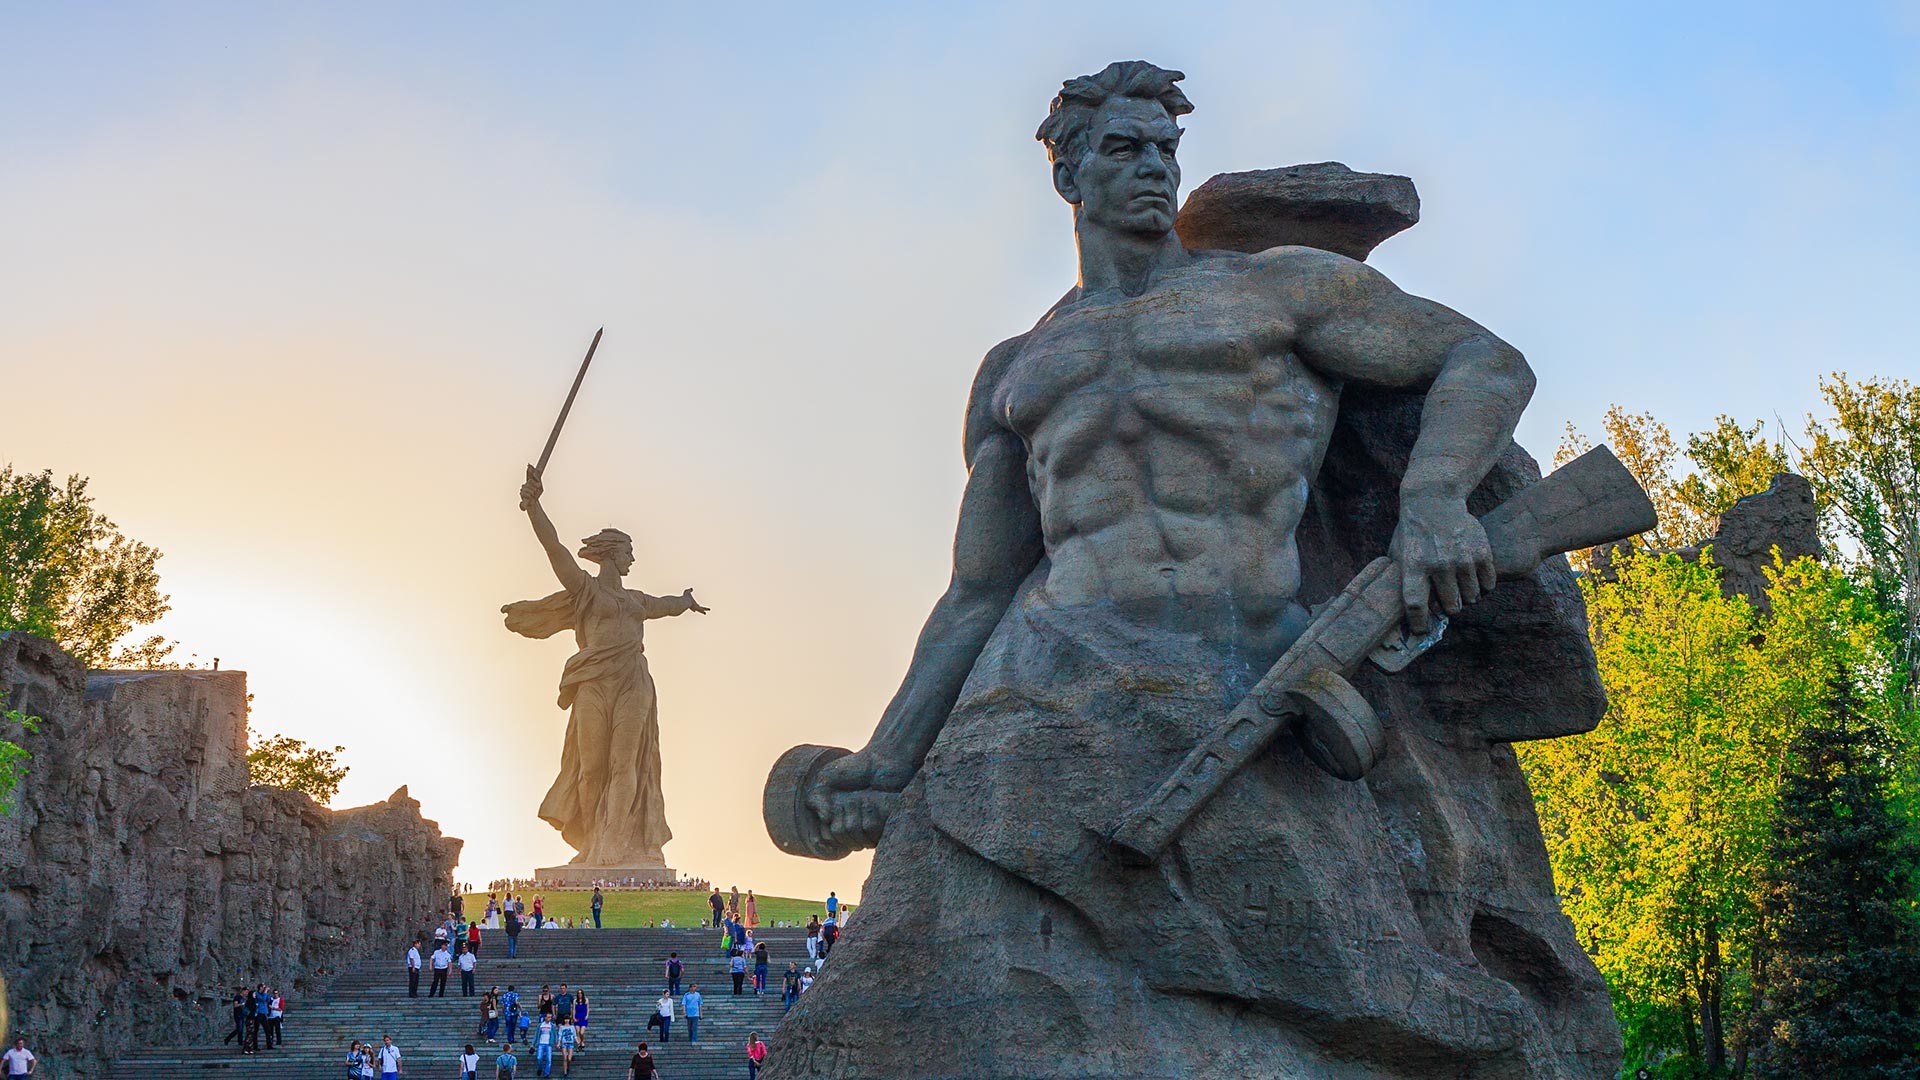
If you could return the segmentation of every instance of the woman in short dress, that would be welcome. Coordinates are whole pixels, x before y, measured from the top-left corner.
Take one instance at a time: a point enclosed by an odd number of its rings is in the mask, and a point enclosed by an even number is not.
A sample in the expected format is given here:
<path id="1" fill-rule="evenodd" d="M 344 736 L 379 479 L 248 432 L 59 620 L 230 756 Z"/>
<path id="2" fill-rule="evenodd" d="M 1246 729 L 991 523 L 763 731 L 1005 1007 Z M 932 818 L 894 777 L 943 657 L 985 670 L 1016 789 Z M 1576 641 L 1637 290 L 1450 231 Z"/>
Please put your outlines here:
<path id="1" fill-rule="evenodd" d="M 581 1051 L 587 1049 L 587 1033 L 589 1017 L 589 1002 L 586 990 L 582 987 L 576 991 L 574 1006 L 574 1022 L 578 1044 Z"/>

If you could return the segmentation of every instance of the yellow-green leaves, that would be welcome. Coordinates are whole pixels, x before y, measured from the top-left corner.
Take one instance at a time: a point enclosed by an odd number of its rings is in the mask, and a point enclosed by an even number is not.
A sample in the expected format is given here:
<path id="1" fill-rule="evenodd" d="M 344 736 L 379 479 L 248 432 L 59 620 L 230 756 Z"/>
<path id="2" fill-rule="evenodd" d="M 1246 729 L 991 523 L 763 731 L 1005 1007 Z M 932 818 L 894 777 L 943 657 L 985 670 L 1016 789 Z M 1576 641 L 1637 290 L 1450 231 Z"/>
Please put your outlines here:
<path id="1" fill-rule="evenodd" d="M 1891 657 L 1880 619 L 1840 571 L 1803 558 L 1770 573 L 1771 615 L 1762 615 L 1743 597 L 1724 595 L 1712 562 L 1643 554 L 1619 559 L 1614 580 L 1583 579 L 1596 655 L 1609 696 L 1609 710 L 1599 729 L 1586 736 L 1520 746 L 1565 909 L 1611 986 L 1626 1024 L 1630 1050 L 1645 1049 L 1679 1029 L 1691 1034 L 1704 1006 L 1736 1017 L 1743 998 L 1743 971 L 1755 937 L 1767 847 L 1789 742 L 1823 708 L 1836 678 L 1847 678 L 1867 696 L 1888 685 Z"/>

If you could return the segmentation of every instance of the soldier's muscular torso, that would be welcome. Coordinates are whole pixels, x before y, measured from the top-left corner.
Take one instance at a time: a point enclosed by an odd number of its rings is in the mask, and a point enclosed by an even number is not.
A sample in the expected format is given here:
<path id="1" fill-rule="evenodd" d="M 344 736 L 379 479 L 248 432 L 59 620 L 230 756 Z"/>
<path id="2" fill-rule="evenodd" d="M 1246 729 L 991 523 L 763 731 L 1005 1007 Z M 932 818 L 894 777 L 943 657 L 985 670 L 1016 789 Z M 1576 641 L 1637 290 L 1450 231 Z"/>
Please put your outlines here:
<path id="1" fill-rule="evenodd" d="M 1058 605 L 1108 601 L 1149 612 L 1205 597 L 1226 599 L 1250 623 L 1282 614 L 1298 591 L 1300 572 L 1294 535 L 1336 416 L 1340 384 L 1305 365 L 1293 352 L 1296 329 L 1279 310 L 1272 276 L 1248 272 L 1253 259 L 1220 254 L 1163 275 L 1141 296 L 1098 295 L 1061 307 L 1020 342 L 991 402 L 996 417 L 1026 443 L 1028 478 L 1051 563 L 1045 590 Z"/>

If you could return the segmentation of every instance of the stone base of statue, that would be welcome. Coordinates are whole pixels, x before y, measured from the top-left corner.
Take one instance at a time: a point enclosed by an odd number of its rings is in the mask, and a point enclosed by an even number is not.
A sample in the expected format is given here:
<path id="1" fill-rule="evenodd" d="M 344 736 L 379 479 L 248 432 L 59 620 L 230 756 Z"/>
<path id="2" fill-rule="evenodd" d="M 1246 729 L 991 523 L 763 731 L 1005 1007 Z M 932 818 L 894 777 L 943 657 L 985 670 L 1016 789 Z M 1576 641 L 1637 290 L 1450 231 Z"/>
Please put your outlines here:
<path id="1" fill-rule="evenodd" d="M 671 884 L 679 881 L 675 869 L 661 865 L 643 866 L 593 866 L 577 864 L 564 865 L 540 868 L 534 872 L 534 878 L 541 882 L 556 882 L 563 886 L 591 887 L 597 882 L 625 882 L 630 879 L 633 883 Z"/>

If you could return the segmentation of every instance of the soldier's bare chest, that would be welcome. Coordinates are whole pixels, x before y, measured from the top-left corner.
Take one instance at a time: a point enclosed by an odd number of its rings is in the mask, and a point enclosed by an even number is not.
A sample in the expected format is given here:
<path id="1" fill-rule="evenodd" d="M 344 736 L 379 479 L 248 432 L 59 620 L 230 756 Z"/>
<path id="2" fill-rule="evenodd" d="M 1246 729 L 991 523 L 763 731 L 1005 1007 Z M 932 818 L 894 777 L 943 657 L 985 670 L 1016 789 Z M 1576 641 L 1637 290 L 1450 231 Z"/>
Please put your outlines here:
<path id="1" fill-rule="evenodd" d="M 1296 329 L 1267 292 L 1234 272 L 1192 272 L 1155 287 L 1139 297 L 1086 300 L 1064 309 L 1029 334 L 999 387 L 996 406 L 1012 429 L 1030 438 L 1064 407 L 1076 412 L 1135 395 L 1233 398 L 1266 395 L 1304 370 L 1292 353 Z"/>

